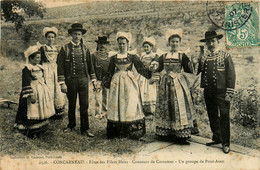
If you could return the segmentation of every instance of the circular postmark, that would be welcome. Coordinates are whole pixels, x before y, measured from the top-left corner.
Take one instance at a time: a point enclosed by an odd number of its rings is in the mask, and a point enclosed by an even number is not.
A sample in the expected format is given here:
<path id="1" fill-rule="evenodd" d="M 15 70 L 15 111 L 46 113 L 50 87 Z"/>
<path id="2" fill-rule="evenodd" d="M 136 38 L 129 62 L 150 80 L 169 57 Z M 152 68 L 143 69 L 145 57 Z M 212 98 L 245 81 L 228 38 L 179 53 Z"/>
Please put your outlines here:
<path id="1" fill-rule="evenodd" d="M 235 30 L 241 27 L 248 21 L 250 17 L 252 12 L 252 8 L 250 4 L 251 3 L 230 3 L 212 2 L 206 1 L 206 6 L 207 14 L 211 22 L 217 27 L 227 31 Z"/>

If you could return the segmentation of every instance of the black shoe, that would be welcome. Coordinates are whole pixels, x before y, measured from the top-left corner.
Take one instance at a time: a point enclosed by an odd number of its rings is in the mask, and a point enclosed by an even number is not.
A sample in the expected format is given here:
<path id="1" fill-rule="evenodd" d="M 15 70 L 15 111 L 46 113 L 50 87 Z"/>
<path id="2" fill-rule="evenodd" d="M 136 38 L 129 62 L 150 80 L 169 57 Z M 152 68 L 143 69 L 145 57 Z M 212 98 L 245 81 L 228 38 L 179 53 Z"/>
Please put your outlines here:
<path id="1" fill-rule="evenodd" d="M 214 141 L 206 143 L 207 146 L 210 146 L 220 144 L 222 142 L 217 141 Z"/>
<path id="2" fill-rule="evenodd" d="M 174 138 L 169 136 L 166 136 L 156 135 L 155 140 L 161 141 L 165 142 L 174 141 Z"/>
<path id="3" fill-rule="evenodd" d="M 138 140 L 145 143 L 151 143 L 155 141 L 151 138 L 148 138 L 148 136 L 144 136 L 138 139 Z"/>
<path id="4" fill-rule="evenodd" d="M 223 152 L 226 154 L 227 154 L 231 151 L 230 150 L 229 146 L 224 145 L 222 148 Z"/>
<path id="5" fill-rule="evenodd" d="M 63 132 L 66 133 L 75 131 L 75 128 L 65 127 L 67 128 L 63 129 Z"/>
<path id="6" fill-rule="evenodd" d="M 197 135 L 198 137 L 199 131 L 197 128 L 192 128 L 191 131 L 192 136 L 193 135 Z"/>
<path id="7" fill-rule="evenodd" d="M 64 114 L 59 114 L 61 115 L 58 114 L 56 114 L 51 117 L 50 118 L 50 119 L 55 120 L 61 120 L 63 118 Z"/>
<path id="8" fill-rule="evenodd" d="M 178 141 L 177 139 L 177 144 L 182 145 L 190 145 L 190 141 L 189 143 L 188 141 L 183 139 L 179 139 Z"/>
<path id="9" fill-rule="evenodd" d="M 145 120 L 149 120 L 152 121 L 153 119 L 153 115 L 151 114 L 146 116 L 145 115 Z"/>
<path id="10" fill-rule="evenodd" d="M 83 132 L 81 132 L 82 137 L 83 136 L 94 137 L 95 135 L 94 134 L 89 131 L 91 130 L 87 130 Z"/>

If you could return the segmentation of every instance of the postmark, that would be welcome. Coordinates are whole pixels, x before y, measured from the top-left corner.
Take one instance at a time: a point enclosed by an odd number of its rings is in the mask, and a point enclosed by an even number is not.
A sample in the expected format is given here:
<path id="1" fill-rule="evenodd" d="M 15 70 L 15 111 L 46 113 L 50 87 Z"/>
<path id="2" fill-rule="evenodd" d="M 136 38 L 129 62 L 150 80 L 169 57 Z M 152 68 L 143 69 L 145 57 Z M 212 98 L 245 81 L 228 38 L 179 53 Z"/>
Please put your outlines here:
<path id="1" fill-rule="evenodd" d="M 223 2 L 213 2 L 207 1 L 206 4 L 206 11 L 209 19 L 212 23 L 212 24 L 218 28 L 226 30 L 225 29 L 224 27 L 225 23 L 225 10 Z"/>
<path id="2" fill-rule="evenodd" d="M 206 6 L 207 13 L 208 17 L 213 24 L 217 27 L 226 31 L 230 31 L 238 29 L 244 25 L 249 19 L 251 17 L 252 11 L 251 3 L 230 3 L 218 2 L 218 4 L 214 2 L 214 3 L 207 1 Z"/>
<path id="3" fill-rule="evenodd" d="M 218 2 L 218 6 L 216 3 L 212 3 L 207 1 L 206 5 L 208 18 L 216 27 L 220 29 L 225 30 L 226 36 L 226 47 L 230 48 L 235 47 L 246 47 L 259 46 L 259 11 L 257 2 L 244 3 L 234 2 Z"/>

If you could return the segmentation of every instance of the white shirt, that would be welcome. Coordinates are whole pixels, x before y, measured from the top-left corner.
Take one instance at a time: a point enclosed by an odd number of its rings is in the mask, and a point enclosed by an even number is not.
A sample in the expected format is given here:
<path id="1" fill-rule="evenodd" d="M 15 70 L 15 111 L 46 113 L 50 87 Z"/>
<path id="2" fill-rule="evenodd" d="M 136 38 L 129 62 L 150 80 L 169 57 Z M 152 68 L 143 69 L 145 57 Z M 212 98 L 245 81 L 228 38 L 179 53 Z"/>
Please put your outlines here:
<path id="1" fill-rule="evenodd" d="M 179 59 L 179 52 L 173 52 L 175 53 L 168 52 L 166 56 L 166 58 Z"/>
<path id="2" fill-rule="evenodd" d="M 118 53 L 117 56 L 117 58 L 127 58 L 127 53 L 122 54 Z"/>

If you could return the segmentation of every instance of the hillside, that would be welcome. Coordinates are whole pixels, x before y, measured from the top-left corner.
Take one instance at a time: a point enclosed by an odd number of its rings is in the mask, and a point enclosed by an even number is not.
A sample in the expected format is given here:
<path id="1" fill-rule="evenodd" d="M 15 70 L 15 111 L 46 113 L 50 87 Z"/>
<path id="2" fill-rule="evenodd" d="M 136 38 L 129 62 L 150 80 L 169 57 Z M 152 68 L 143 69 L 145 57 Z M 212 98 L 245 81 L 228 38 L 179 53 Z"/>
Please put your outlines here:
<path id="1" fill-rule="evenodd" d="M 103 14 L 108 15 L 125 13 L 129 12 L 133 13 L 140 12 L 159 12 L 177 10 L 182 11 L 195 5 L 201 4 L 205 5 L 205 3 L 203 3 L 185 2 L 185 6 L 183 2 L 157 1 L 158 2 L 152 1 L 141 2 L 127 1 L 111 2 L 103 1 L 99 1 L 97 2 L 90 2 L 83 4 L 74 5 L 66 6 L 62 7 L 48 8 L 45 17 L 44 15 L 44 19 L 48 19 L 53 18 L 54 15 L 56 19 L 57 18 L 61 18 L 80 17 L 88 15 L 98 15 Z"/>

